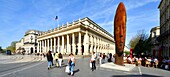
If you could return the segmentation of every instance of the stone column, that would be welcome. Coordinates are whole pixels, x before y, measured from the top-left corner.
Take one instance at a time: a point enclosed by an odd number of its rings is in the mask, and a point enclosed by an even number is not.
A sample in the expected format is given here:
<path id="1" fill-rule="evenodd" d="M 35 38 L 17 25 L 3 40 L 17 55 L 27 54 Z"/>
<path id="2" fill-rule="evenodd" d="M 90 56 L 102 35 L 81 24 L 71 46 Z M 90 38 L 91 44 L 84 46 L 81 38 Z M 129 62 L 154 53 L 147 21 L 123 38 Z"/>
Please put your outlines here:
<path id="1" fill-rule="evenodd" d="M 69 38 L 69 33 L 67 36 L 67 53 L 70 53 L 70 49 Z"/>
<path id="2" fill-rule="evenodd" d="M 92 35 L 90 35 L 90 40 L 91 42 L 90 53 L 94 52 L 93 51 L 93 39 Z"/>
<path id="3" fill-rule="evenodd" d="M 99 39 L 99 52 L 101 52 L 101 39 Z"/>
<path id="4" fill-rule="evenodd" d="M 47 49 L 47 53 L 49 51 L 50 43 L 50 39 L 47 39 L 47 46 L 48 44 Z"/>
<path id="5" fill-rule="evenodd" d="M 65 53 L 64 50 L 64 34 L 62 37 L 62 49 L 61 53 L 64 54 Z"/>
<path id="6" fill-rule="evenodd" d="M 86 34 L 84 36 L 84 55 L 88 55 L 89 53 L 88 54 L 89 50 L 88 52 L 89 48 L 89 40 L 88 31 L 86 29 Z"/>
<path id="7" fill-rule="evenodd" d="M 40 44 L 39 47 L 39 52 L 43 51 L 42 50 L 42 40 L 40 40 L 39 43 Z"/>
<path id="8" fill-rule="evenodd" d="M 99 37 L 97 40 L 97 52 L 101 52 L 99 50 Z"/>
<path id="9" fill-rule="evenodd" d="M 51 44 L 50 47 L 50 51 L 52 51 L 53 53 L 53 48 L 52 43 L 53 45 L 52 41 L 52 37 L 50 40 L 51 40 L 50 43 Z"/>
<path id="10" fill-rule="evenodd" d="M 40 51 L 40 45 L 39 47 L 40 41 L 38 41 L 37 52 L 38 54 Z"/>
<path id="11" fill-rule="evenodd" d="M 56 37 L 54 37 L 54 52 L 56 52 Z"/>
<path id="12" fill-rule="evenodd" d="M 76 50 L 75 47 L 75 36 L 73 32 L 72 37 L 72 52 L 74 55 Z"/>
<path id="13" fill-rule="evenodd" d="M 78 49 L 78 53 L 80 56 L 82 52 L 81 43 L 81 32 L 79 32 L 79 40 Z"/>
<path id="14" fill-rule="evenodd" d="M 58 40 L 57 51 L 60 52 L 61 52 L 60 49 L 60 37 L 58 35 Z"/>
<path id="15" fill-rule="evenodd" d="M 94 52 L 96 52 L 96 37 L 94 35 Z"/>
<path id="16" fill-rule="evenodd" d="M 42 52 L 40 53 L 44 52 L 44 40 L 42 40 Z"/>
<path id="17" fill-rule="evenodd" d="M 47 52 L 47 40 L 45 38 L 44 42 L 45 40 L 45 52 Z"/>

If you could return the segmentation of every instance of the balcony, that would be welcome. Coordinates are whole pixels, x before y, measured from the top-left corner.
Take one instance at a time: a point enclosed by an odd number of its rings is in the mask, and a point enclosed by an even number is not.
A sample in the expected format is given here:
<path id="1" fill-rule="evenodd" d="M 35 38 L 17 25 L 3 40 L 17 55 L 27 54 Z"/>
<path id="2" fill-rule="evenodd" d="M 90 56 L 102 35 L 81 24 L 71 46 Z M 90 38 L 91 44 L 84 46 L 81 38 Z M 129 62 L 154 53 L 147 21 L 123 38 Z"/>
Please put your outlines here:
<path id="1" fill-rule="evenodd" d="M 157 38 L 158 42 L 160 42 L 170 36 L 170 29 L 169 29 L 163 33 Z"/>

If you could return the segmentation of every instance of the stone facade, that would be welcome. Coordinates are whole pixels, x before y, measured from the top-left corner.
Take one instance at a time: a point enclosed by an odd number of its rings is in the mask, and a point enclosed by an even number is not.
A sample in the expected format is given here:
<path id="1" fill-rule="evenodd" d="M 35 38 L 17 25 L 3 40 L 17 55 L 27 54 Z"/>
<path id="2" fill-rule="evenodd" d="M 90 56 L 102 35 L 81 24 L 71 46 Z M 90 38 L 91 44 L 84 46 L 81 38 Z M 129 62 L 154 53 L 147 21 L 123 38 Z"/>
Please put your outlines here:
<path id="1" fill-rule="evenodd" d="M 68 54 L 72 52 L 74 54 L 83 55 L 87 55 L 94 51 L 95 52 L 110 53 L 115 54 L 115 42 L 113 36 L 101 27 L 88 18 L 87 17 L 85 18 L 77 20 L 79 21 L 74 21 L 71 23 L 67 23 L 66 25 L 62 25 L 61 27 L 53 29 L 54 30 L 49 30 L 48 32 L 44 32 L 39 35 L 37 41 L 38 39 L 38 52 L 47 52 L 50 50 L 53 52 L 60 52 L 64 54 Z"/>
<path id="2" fill-rule="evenodd" d="M 162 55 L 165 56 L 169 56 L 170 58 L 170 0 L 161 0 L 161 1 L 158 7 L 160 11 L 160 36 L 158 37 L 158 41 L 159 41 L 161 46 L 163 50 Z"/>
<path id="3" fill-rule="evenodd" d="M 18 42 L 16 44 L 16 51 L 17 53 L 21 53 L 22 51 L 26 51 L 26 54 L 36 53 L 37 51 L 37 37 L 40 32 L 41 31 L 33 30 L 28 30 L 25 34 L 23 38 Z"/>
<path id="4" fill-rule="evenodd" d="M 157 39 L 160 34 L 160 26 L 158 26 L 153 28 L 152 28 L 150 32 L 151 42 L 153 44 L 153 48 L 151 50 L 151 54 L 155 56 L 158 56 L 158 54 L 160 46 L 158 41 L 157 40 Z"/>
<path id="5" fill-rule="evenodd" d="M 20 41 L 21 42 L 16 43 L 16 51 L 20 52 L 24 51 L 20 49 L 23 49 L 23 47 L 27 54 L 28 53 L 45 53 L 49 51 L 50 50 L 53 52 L 60 52 L 63 54 L 68 54 L 72 52 L 74 54 L 82 55 L 87 55 L 91 53 L 92 51 L 96 52 L 109 53 L 115 54 L 115 42 L 113 36 L 101 27 L 94 22 L 88 18 L 86 17 L 87 18 L 80 19 L 71 23 L 68 23 L 57 28 L 50 30 L 42 32 L 43 31 L 31 30 L 27 31 L 24 36 Z M 125 46 L 124 50 L 127 51 L 129 51 L 129 49 Z"/>

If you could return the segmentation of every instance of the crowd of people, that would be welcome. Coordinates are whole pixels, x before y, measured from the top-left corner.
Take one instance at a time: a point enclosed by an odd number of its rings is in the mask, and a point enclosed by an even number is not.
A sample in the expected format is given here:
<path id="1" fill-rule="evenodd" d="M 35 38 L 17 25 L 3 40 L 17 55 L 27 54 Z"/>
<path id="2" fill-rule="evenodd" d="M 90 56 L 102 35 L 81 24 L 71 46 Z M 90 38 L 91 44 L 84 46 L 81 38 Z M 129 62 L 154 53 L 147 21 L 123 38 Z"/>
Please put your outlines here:
<path id="1" fill-rule="evenodd" d="M 104 53 L 98 53 L 92 52 L 90 60 L 91 68 L 92 71 L 96 70 L 96 61 L 98 64 L 102 64 L 108 62 L 114 62 L 114 55 L 113 57 L 112 53 L 108 53 L 107 55 Z M 44 54 L 43 56 L 47 58 L 48 64 L 48 70 L 49 70 L 53 67 L 51 66 L 55 66 L 59 68 L 62 68 L 63 56 L 61 53 L 55 52 L 57 53 L 52 53 L 51 51 L 47 51 L 49 52 L 45 54 L 47 55 Z M 71 54 L 73 53 L 69 54 L 68 62 L 67 66 L 69 66 L 69 70 L 68 74 L 73 76 L 74 74 L 73 70 L 74 70 L 76 60 L 73 54 Z M 55 65 L 54 62 L 53 61 L 55 61 Z"/>
<path id="2" fill-rule="evenodd" d="M 148 56 L 149 57 L 143 56 L 138 57 L 134 56 L 132 59 L 130 56 L 126 56 L 128 57 L 124 57 L 124 61 L 125 63 L 134 64 L 138 66 L 139 65 L 141 65 L 147 67 L 155 67 L 157 68 L 158 66 L 165 69 L 170 69 L 170 58 L 167 57 L 165 58 L 161 61 L 159 61 L 156 57 L 152 57 Z M 90 66 L 92 71 L 96 70 L 96 63 L 100 64 L 98 65 L 103 64 L 107 62 L 113 62 L 114 64 L 115 59 L 115 55 L 112 55 L 112 53 L 108 53 L 107 55 L 104 53 L 98 53 L 92 52 L 90 60 Z M 51 51 L 47 51 L 49 52 L 45 55 L 43 55 L 47 57 L 48 65 L 48 70 L 50 70 L 53 65 L 57 66 L 55 67 L 62 68 L 63 56 L 62 54 L 57 52 L 55 53 L 51 53 Z M 73 54 L 71 54 L 73 53 L 69 54 L 68 61 L 68 65 L 67 63 L 68 68 L 68 72 L 69 70 L 68 74 L 73 76 L 74 74 L 73 70 L 74 70 L 76 60 Z M 53 62 L 53 60 L 55 60 L 55 65 Z"/>
<path id="3" fill-rule="evenodd" d="M 147 56 L 149 57 L 144 56 L 142 57 L 138 57 L 134 56 L 132 59 L 129 55 L 128 57 L 124 57 L 124 61 L 127 63 L 132 64 L 141 65 L 147 67 L 153 67 L 158 68 L 159 67 L 165 69 L 169 69 L 170 71 L 170 58 L 166 57 L 161 61 L 156 58 L 157 57 L 153 57 Z"/>
<path id="4" fill-rule="evenodd" d="M 52 53 L 51 51 L 47 51 L 49 52 L 45 55 L 43 56 L 47 57 L 48 65 L 48 70 L 52 69 L 52 65 L 53 67 L 55 64 L 56 67 L 61 68 L 62 68 L 63 56 L 61 53 L 55 52 L 57 53 Z M 69 54 L 68 62 L 69 70 L 69 75 L 72 75 L 73 77 L 74 73 L 73 71 L 74 71 L 75 62 L 76 60 L 73 54 L 71 54 L 73 53 Z M 55 60 L 56 61 L 54 65 L 54 63 L 53 60 Z"/>

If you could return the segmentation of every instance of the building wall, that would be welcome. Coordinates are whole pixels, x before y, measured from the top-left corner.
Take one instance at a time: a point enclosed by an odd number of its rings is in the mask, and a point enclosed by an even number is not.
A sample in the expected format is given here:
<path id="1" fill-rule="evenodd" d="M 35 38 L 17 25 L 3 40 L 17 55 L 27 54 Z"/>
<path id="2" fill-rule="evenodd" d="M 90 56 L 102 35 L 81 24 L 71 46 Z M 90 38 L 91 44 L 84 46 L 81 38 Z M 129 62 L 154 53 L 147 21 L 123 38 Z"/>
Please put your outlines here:
<path id="1" fill-rule="evenodd" d="M 162 55 L 165 56 L 170 56 L 170 38 L 169 40 L 170 36 L 167 34 L 170 34 L 170 0 L 161 0 L 159 7 L 158 7 L 160 11 L 160 34 L 161 38 L 160 36 L 161 40 L 160 41 L 162 42 L 160 42 L 163 49 L 163 51 Z"/>
<path id="2" fill-rule="evenodd" d="M 158 56 L 158 54 L 160 46 L 158 41 L 157 40 L 158 36 L 159 38 L 160 32 L 160 26 L 159 26 L 152 28 L 150 32 L 151 42 L 153 45 L 152 50 L 151 48 L 151 53 L 153 56 Z M 155 52 L 155 55 L 154 54 Z"/>
<path id="3" fill-rule="evenodd" d="M 37 49 L 37 37 L 39 33 L 42 33 L 40 31 L 34 30 L 28 30 L 25 34 L 23 38 L 17 43 L 16 44 L 16 51 L 21 52 L 24 50 L 26 51 L 26 54 L 35 53 L 36 53 Z M 22 49 L 17 49 L 19 48 L 24 48 Z"/>

